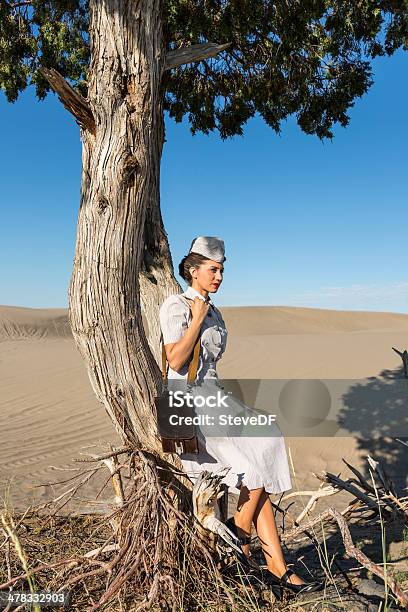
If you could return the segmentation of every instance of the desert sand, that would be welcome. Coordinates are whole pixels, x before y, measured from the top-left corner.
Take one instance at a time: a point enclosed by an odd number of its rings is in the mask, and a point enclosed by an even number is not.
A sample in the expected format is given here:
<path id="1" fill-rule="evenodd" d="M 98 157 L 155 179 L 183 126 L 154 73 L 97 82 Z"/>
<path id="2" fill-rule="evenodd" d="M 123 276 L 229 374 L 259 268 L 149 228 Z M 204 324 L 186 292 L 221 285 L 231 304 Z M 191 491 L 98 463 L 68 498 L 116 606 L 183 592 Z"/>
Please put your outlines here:
<path id="1" fill-rule="evenodd" d="M 108 416 L 93 394 L 84 364 L 72 339 L 66 309 L 35 309 L 0 305 L 0 492 L 15 509 L 22 509 L 31 502 L 49 499 L 53 494 L 53 483 L 76 473 L 61 468 L 78 468 L 72 459 L 81 457 L 80 453 L 101 451 L 100 444 L 120 442 Z M 265 379 L 347 379 L 358 381 L 358 385 L 380 385 L 387 381 L 402 378 L 400 357 L 392 351 L 392 346 L 402 349 L 408 348 L 408 315 L 376 312 L 354 312 L 278 306 L 274 307 L 221 307 L 228 330 L 228 348 L 218 367 L 220 378 Z M 351 475 L 342 461 L 342 456 L 357 467 L 364 468 L 367 452 L 384 458 L 399 488 L 406 486 L 408 452 L 400 443 L 386 440 L 359 442 L 356 436 L 343 437 L 287 437 L 286 442 L 293 471 L 293 491 L 317 489 L 320 483 L 312 474 L 326 470 L 347 477 Z M 85 490 L 76 506 L 86 509 L 86 502 L 81 499 L 91 497 L 105 481 L 106 475 Z M 342 508 L 344 499 L 340 494 L 319 505 L 319 511 L 329 503 Z M 109 484 L 101 496 L 101 500 L 112 498 Z M 301 508 L 307 497 L 297 501 Z"/>

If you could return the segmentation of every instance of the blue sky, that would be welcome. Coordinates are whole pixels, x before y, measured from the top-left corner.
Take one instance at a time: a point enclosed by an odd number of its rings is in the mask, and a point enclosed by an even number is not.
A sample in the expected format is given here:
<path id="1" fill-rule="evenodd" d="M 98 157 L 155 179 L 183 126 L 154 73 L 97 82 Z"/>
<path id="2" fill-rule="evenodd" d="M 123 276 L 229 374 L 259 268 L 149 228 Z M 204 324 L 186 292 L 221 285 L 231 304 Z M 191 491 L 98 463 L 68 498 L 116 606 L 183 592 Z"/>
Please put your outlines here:
<path id="1" fill-rule="evenodd" d="M 162 160 L 161 191 L 162 210 L 176 269 L 195 235 L 221 236 L 227 244 L 224 281 L 213 301 L 220 306 L 249 305 L 287 305 L 350 310 L 372 310 L 408 313 L 408 291 L 406 246 L 408 221 L 407 158 L 408 53 L 399 52 L 391 58 L 379 58 L 374 64 L 374 85 L 366 96 L 356 101 L 348 128 L 335 128 L 335 140 L 322 142 L 316 137 L 303 134 L 293 118 L 283 125 L 279 137 L 258 117 L 247 123 L 243 135 L 223 142 L 217 134 L 192 136 L 186 118 L 181 125 L 166 117 L 166 141 Z M 53 94 L 38 103 L 31 87 L 12 105 L 0 92 L 1 160 L 1 199 L 0 250 L 1 262 L 0 304 L 35 307 L 68 307 L 67 292 L 73 261 L 80 186 L 81 148 L 78 126 Z"/>

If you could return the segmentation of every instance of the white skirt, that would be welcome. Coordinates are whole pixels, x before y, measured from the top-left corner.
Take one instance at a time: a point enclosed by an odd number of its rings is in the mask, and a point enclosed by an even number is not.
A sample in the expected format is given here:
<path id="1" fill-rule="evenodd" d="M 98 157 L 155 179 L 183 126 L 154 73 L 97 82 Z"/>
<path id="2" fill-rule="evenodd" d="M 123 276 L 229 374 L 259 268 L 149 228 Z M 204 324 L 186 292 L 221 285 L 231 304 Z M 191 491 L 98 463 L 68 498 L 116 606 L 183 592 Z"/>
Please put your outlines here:
<path id="1" fill-rule="evenodd" d="M 248 417 L 258 418 L 260 413 L 251 409 L 242 402 L 230 394 L 225 398 L 226 392 L 222 392 L 224 400 L 221 406 L 195 406 L 194 411 L 199 421 L 206 420 L 206 425 L 198 424 L 197 431 L 200 452 L 196 454 L 184 454 L 180 456 L 184 470 L 193 482 L 203 470 L 214 472 L 226 467 L 230 468 L 227 474 L 222 481 L 235 493 L 239 493 L 241 483 L 249 489 L 264 488 L 266 492 L 276 494 L 290 490 L 292 486 L 284 437 L 276 422 L 271 423 L 269 417 L 267 425 L 258 426 L 244 425 L 237 428 L 220 425 L 221 415 L 230 421 L 237 416 L 239 422 L 248 423 Z M 219 390 L 223 390 L 217 379 L 207 379 L 204 384 L 191 387 L 190 392 L 193 397 L 201 396 L 216 395 Z M 238 435 L 229 435 L 229 432 L 238 433 Z"/>

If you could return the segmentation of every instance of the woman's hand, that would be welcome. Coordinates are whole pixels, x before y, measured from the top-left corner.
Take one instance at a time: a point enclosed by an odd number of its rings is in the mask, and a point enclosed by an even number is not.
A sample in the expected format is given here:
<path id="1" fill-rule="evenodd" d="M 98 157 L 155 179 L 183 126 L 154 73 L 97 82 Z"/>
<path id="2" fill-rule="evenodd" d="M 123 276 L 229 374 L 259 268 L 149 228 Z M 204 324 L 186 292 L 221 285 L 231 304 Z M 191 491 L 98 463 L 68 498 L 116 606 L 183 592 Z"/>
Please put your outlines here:
<path id="1" fill-rule="evenodd" d="M 207 303 L 199 297 L 195 297 L 193 302 L 191 305 L 191 309 L 192 319 L 201 325 L 205 318 L 207 314 L 210 307 L 208 303 Z"/>

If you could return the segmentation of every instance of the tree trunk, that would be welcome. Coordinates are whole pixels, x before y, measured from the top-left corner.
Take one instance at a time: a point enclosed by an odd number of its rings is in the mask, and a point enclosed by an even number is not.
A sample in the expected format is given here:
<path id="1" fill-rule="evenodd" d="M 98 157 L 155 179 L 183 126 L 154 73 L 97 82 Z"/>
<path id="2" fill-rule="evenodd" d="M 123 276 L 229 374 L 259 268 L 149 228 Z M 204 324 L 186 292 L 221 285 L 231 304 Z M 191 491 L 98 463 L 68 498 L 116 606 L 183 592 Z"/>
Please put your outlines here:
<path id="1" fill-rule="evenodd" d="M 85 362 L 94 391 L 110 416 L 123 442 L 133 444 L 140 442 L 160 451 L 152 410 L 153 400 L 160 378 L 159 369 L 151 351 L 142 324 L 140 290 L 142 284 L 144 307 L 148 318 L 156 318 L 159 305 L 165 295 L 177 290 L 166 236 L 162 226 L 159 204 L 160 163 L 163 140 L 163 120 L 161 84 L 165 58 L 159 0 L 90 0 L 90 27 L 91 61 L 89 69 L 88 100 L 95 119 L 96 135 L 81 129 L 83 146 L 81 200 L 78 221 L 75 259 L 69 290 L 69 315 L 74 339 Z M 153 326 L 151 341 L 156 342 L 158 328 Z"/>
<path id="2" fill-rule="evenodd" d="M 157 167 L 152 168 L 153 181 L 146 216 L 144 230 L 144 249 L 142 267 L 139 277 L 141 300 L 148 329 L 148 339 L 150 348 L 157 361 L 161 366 L 159 310 L 160 305 L 168 295 L 181 292 L 181 287 L 174 277 L 174 272 L 167 237 L 163 224 L 160 207 L 160 163 L 164 138 L 164 124 L 163 115 L 160 114 L 160 151 L 157 157 Z"/>

